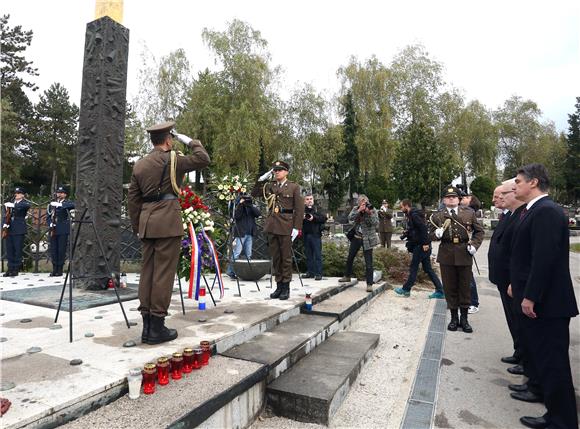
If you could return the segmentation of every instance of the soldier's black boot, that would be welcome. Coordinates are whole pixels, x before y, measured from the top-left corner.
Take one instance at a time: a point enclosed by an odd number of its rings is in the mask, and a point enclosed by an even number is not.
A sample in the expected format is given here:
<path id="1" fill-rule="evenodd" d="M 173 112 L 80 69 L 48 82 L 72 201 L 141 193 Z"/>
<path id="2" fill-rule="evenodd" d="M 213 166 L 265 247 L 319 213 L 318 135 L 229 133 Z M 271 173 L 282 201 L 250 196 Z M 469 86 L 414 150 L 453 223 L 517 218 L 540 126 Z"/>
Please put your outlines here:
<path id="1" fill-rule="evenodd" d="M 283 287 L 283 283 L 281 282 L 277 282 L 277 286 L 275 291 L 274 292 L 270 294 L 270 298 L 273 299 L 277 299 L 280 295 L 282 293 Z"/>
<path id="2" fill-rule="evenodd" d="M 6 271 L 3 275 L 3 277 L 10 277 L 11 275 L 11 270 Z"/>
<path id="3" fill-rule="evenodd" d="M 63 265 L 58 265 L 56 271 L 55 276 L 58 277 L 62 276 L 63 274 Z"/>
<path id="4" fill-rule="evenodd" d="M 286 300 L 289 298 L 290 292 L 289 282 L 285 282 L 287 283 L 283 283 L 283 288 L 282 292 L 279 297 L 280 300 Z"/>
<path id="5" fill-rule="evenodd" d="M 450 310 L 451 314 L 451 320 L 449 324 L 448 325 L 447 329 L 451 331 L 457 331 L 459 322 L 458 311 L 458 309 L 452 309 Z"/>
<path id="6" fill-rule="evenodd" d="M 149 332 L 148 337 L 146 343 L 151 345 L 158 344 L 176 339 L 178 335 L 176 329 L 171 329 L 166 327 L 164 322 L 165 318 L 152 315 L 150 315 Z"/>
<path id="7" fill-rule="evenodd" d="M 48 275 L 51 277 L 57 276 L 56 275 L 57 271 L 57 267 L 58 266 L 54 265 L 53 266 L 52 272 Z"/>
<path id="8" fill-rule="evenodd" d="M 474 331 L 473 330 L 468 321 L 468 308 L 460 308 L 461 312 L 460 325 L 465 333 L 471 333 Z"/>
<path id="9" fill-rule="evenodd" d="M 148 314 L 142 313 L 143 325 L 143 329 L 141 339 L 142 343 L 143 343 L 147 344 L 148 342 L 149 337 L 150 321 L 150 314 Z"/>

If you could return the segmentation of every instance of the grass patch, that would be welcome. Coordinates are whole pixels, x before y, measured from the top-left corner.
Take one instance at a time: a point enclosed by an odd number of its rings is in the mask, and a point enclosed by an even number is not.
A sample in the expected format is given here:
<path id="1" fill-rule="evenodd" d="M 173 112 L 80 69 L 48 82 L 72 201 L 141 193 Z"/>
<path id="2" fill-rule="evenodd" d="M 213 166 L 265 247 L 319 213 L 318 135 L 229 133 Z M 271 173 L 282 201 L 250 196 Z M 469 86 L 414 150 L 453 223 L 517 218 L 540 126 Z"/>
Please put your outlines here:
<path id="1" fill-rule="evenodd" d="M 570 246 L 570 250 L 574 252 L 580 253 L 580 243 L 572 243 Z"/>

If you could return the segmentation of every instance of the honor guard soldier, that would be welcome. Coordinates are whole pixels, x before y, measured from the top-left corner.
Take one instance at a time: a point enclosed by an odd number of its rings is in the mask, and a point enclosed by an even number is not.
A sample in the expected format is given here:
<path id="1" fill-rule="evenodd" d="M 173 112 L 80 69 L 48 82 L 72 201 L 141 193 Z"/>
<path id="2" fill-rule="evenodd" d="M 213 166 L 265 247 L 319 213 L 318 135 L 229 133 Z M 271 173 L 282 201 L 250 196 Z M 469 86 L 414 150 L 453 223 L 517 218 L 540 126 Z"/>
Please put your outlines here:
<path id="1" fill-rule="evenodd" d="M 165 320 L 171 299 L 182 239 L 184 233 L 178 196 L 183 177 L 188 172 L 205 168 L 210 162 L 209 156 L 199 140 L 194 140 L 173 130 L 175 122 L 165 122 L 147 129 L 154 147 L 152 151 L 134 165 L 128 196 L 128 208 L 133 230 L 142 241 L 142 264 L 138 295 L 140 302 L 139 310 L 143 319 L 142 343 L 157 344 L 177 338 L 177 330 L 165 327 Z M 184 155 L 173 150 L 173 137 L 191 149 L 191 155 Z"/>
<path id="2" fill-rule="evenodd" d="M 269 296 L 273 299 L 285 300 L 289 298 L 290 290 L 290 283 L 292 279 L 292 243 L 298 235 L 304 221 L 304 204 L 299 185 L 287 180 L 289 165 L 283 161 L 277 161 L 273 163 L 272 170 L 259 179 L 265 180 L 273 171 L 275 181 L 265 184 L 263 190 L 268 207 L 268 215 L 264 224 L 264 232 L 268 233 L 269 252 L 272 258 L 273 275 L 276 280 L 277 286 L 275 291 Z"/>
<path id="3" fill-rule="evenodd" d="M 50 247 L 53 269 L 50 276 L 62 276 L 64 263 L 65 263 L 67 247 L 70 231 L 70 211 L 75 208 L 75 203 L 67 199 L 68 191 L 64 186 L 59 186 L 56 191 L 56 200 L 51 202 L 48 207 L 47 214 L 47 222 L 49 226 L 50 242 Z"/>
<path id="4" fill-rule="evenodd" d="M 430 233 L 431 239 L 441 241 L 438 252 L 437 260 L 441 267 L 441 272 L 446 300 L 451 313 L 451 321 L 448 326 L 448 330 L 455 332 L 460 325 L 464 332 L 469 333 L 473 331 L 468 322 L 468 310 L 471 299 L 470 286 L 473 258 L 483 240 L 484 232 L 482 227 L 478 222 L 474 211 L 459 206 L 460 191 L 456 187 L 448 186 L 444 194 L 444 208 L 430 217 Z M 457 316 L 460 309 L 461 319 Z"/>
<path id="5" fill-rule="evenodd" d="M 28 211 L 32 204 L 24 198 L 25 190 L 21 187 L 14 188 L 14 201 L 4 203 L 5 211 L 3 218 L 2 236 L 5 240 L 5 249 L 8 262 L 8 270 L 4 273 L 4 277 L 16 277 L 22 266 L 22 256 L 24 241 L 27 232 L 26 217 Z"/>

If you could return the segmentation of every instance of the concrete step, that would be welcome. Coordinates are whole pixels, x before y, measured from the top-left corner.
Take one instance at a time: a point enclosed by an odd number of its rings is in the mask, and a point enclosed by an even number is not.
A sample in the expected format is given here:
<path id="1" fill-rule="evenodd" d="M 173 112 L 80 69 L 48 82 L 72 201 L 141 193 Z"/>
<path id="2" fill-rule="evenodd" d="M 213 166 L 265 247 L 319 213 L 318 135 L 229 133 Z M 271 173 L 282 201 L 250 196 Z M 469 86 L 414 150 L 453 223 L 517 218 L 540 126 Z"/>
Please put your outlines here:
<path id="1" fill-rule="evenodd" d="M 246 360 L 266 365 L 269 369 L 267 381 L 269 383 L 275 379 L 294 364 L 313 350 L 338 330 L 338 322 L 337 317 L 300 314 L 275 327 L 271 330 L 253 338 L 245 343 L 232 348 L 221 354 L 228 357 Z"/>
<path id="2" fill-rule="evenodd" d="M 344 400 L 366 361 L 370 358 L 379 341 L 379 334 L 373 334 L 349 331 L 337 333 L 320 345 L 317 349 L 301 360 L 292 368 L 269 385 L 266 390 L 267 403 L 277 415 L 304 422 L 318 423 L 329 425 L 330 421 Z"/>

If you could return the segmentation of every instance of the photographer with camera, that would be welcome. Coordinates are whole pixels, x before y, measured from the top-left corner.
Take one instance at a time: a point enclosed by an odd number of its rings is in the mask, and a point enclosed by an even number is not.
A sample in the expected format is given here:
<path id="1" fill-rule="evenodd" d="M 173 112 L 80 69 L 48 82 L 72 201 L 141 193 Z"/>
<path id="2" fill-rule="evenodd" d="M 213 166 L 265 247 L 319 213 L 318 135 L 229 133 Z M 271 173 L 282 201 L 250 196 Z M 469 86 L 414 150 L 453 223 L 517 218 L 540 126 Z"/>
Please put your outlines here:
<path id="1" fill-rule="evenodd" d="M 251 196 L 247 194 L 241 194 L 238 198 L 235 207 L 234 213 L 233 236 L 235 237 L 233 245 L 233 251 L 232 258 L 226 272 L 234 281 L 237 277 L 233 268 L 233 264 L 238 258 L 243 250 L 247 258 L 251 260 L 252 254 L 253 236 L 256 232 L 256 223 L 255 219 L 261 215 L 259 208 L 254 204 Z"/>
<path id="2" fill-rule="evenodd" d="M 379 221 L 377 211 L 370 203 L 366 195 L 360 195 L 358 199 L 358 204 L 351 211 L 348 217 L 349 222 L 354 221 L 354 225 L 347 235 L 350 241 L 349 253 L 347 259 L 345 276 L 338 281 L 341 282 L 350 282 L 353 271 L 353 265 L 355 257 L 362 246 L 365 262 L 366 271 L 367 292 L 372 292 L 373 278 L 373 248 L 379 244 L 376 232 L 376 227 Z"/>
<path id="3" fill-rule="evenodd" d="M 431 241 L 429 237 L 425 220 L 421 212 L 417 209 L 412 207 L 412 202 L 408 199 L 404 199 L 401 203 L 401 210 L 405 213 L 406 219 L 406 229 L 401 236 L 401 240 L 406 240 L 405 244 L 408 251 L 412 254 L 412 258 L 409 271 L 409 276 L 402 288 L 394 288 L 395 293 L 401 296 L 409 297 L 411 289 L 416 281 L 419 265 L 421 263 L 425 273 L 429 276 L 435 287 L 435 291 L 427 298 L 443 299 L 444 295 L 442 283 L 433 269 L 431 263 Z"/>
<path id="4" fill-rule="evenodd" d="M 322 280 L 322 242 L 321 238 L 322 232 L 327 216 L 316 209 L 314 205 L 314 198 L 311 192 L 304 197 L 305 211 L 303 225 L 303 236 L 307 267 L 307 274 L 302 278 L 313 278 L 317 281 Z"/>

